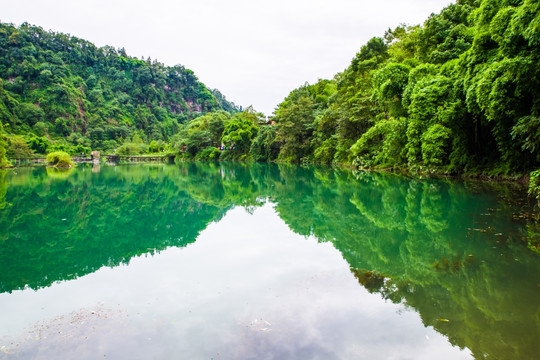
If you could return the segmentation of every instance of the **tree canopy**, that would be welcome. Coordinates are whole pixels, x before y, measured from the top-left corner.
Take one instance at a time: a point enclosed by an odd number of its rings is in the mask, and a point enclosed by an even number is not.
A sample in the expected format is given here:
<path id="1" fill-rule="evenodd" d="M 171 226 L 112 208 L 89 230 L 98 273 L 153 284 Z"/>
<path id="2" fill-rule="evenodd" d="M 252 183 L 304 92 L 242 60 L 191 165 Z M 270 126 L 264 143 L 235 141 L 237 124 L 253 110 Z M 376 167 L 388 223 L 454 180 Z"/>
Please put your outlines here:
<path id="1" fill-rule="evenodd" d="M 62 143 L 69 147 L 82 146 L 86 153 L 90 149 L 110 151 L 138 136 L 146 143 L 170 140 L 179 130 L 181 124 L 209 112 L 225 111 L 233 114 L 241 109 L 225 99 L 221 92 L 207 88 L 191 70 L 179 65 L 170 67 L 151 59 L 140 59 L 126 55 L 125 49 L 118 49 L 108 46 L 100 48 L 89 42 L 66 34 L 51 32 L 25 23 L 18 27 L 8 24 L 0 24 L 0 120 L 8 134 L 25 136 L 26 141 L 34 152 L 43 153 L 48 152 L 44 143 Z M 12 141 L 8 141 L 8 149 Z"/>
<path id="2" fill-rule="evenodd" d="M 95 149 L 111 152 L 128 148 L 143 152 L 171 152 L 183 158 L 208 159 L 254 159 L 260 161 L 305 162 L 353 164 L 365 168 L 386 168 L 455 174 L 470 173 L 508 176 L 527 173 L 540 168 L 540 100 L 538 84 L 540 80 L 540 15 L 538 2 L 533 0 L 459 0 L 430 17 L 421 25 L 401 25 L 369 40 L 352 59 L 350 66 L 330 79 L 326 79 L 294 89 L 276 108 L 274 117 L 265 119 L 250 107 L 244 111 L 227 100 L 218 90 L 211 90 L 199 82 L 192 71 L 181 66 L 168 67 L 158 62 L 128 56 L 124 49 L 98 48 L 86 41 L 60 33 L 46 32 L 41 28 L 24 24 L 18 27 L 0 24 L 0 121 L 4 126 L 4 139 L 0 146 L 0 154 L 25 154 L 27 150 L 16 136 L 22 135 L 31 152 L 60 150 L 80 153 Z"/>
<path id="3" fill-rule="evenodd" d="M 330 80 L 321 80 L 313 85 L 307 84 L 291 92 L 276 109 L 277 131 L 282 142 L 279 157 L 285 160 L 316 162 L 355 162 L 357 166 L 403 168 L 453 173 L 471 172 L 504 175 L 528 172 L 540 166 L 540 96 L 538 85 L 540 78 L 540 15 L 538 2 L 527 0 L 459 0 L 436 14 L 432 14 L 422 26 L 402 25 L 368 41 L 354 57 L 349 67 Z"/>

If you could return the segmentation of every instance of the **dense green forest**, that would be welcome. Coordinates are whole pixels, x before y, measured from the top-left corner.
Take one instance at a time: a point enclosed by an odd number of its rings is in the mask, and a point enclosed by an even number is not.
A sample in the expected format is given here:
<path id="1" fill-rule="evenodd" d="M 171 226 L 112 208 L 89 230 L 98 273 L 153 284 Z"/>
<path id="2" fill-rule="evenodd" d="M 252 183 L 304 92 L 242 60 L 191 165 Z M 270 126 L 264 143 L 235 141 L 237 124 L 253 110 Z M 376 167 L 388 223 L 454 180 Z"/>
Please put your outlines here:
<path id="1" fill-rule="evenodd" d="M 88 42 L 62 34 L 55 34 L 24 24 L 20 27 L 0 25 L 0 120 L 4 125 L 4 139 L 0 152 L 7 152 L 8 157 L 27 152 L 46 152 L 63 144 L 120 153 L 169 152 L 185 158 L 208 159 L 252 159 L 258 161 L 304 162 L 353 164 L 363 168 L 383 168 L 454 174 L 468 173 L 507 176 L 526 174 L 540 167 L 540 4 L 533 0 L 459 0 L 427 18 L 423 25 L 403 25 L 387 30 L 383 37 L 374 37 L 361 47 L 348 68 L 329 79 L 295 89 L 276 108 L 272 121 L 267 123 L 252 107 L 242 112 L 216 91 L 210 91 L 188 70 L 180 66 L 167 67 L 155 61 L 136 59 L 110 47 L 98 48 Z M 540 175 L 537 171 L 532 177 L 538 186 Z M 532 189 L 540 196 L 540 186 Z"/>
<path id="2" fill-rule="evenodd" d="M 113 151 L 125 144 L 139 144 L 128 148 L 141 148 L 145 150 L 163 150 L 165 146 L 187 121 L 209 112 L 218 111 L 234 113 L 240 110 L 217 90 L 211 90 L 199 81 L 193 72 L 180 65 L 169 67 L 150 59 L 138 59 L 127 55 L 124 49 L 117 49 L 107 46 L 99 48 L 87 41 L 61 33 L 48 32 L 39 27 L 22 24 L 19 28 L 9 24 L 0 24 L 0 125 L 0 133 L 3 137 L 0 147 L 0 165 L 5 164 L 7 158 L 27 157 L 35 153 L 42 154 L 57 150 L 63 150 L 73 154 L 87 153 L 91 150 Z"/>
<path id="3" fill-rule="evenodd" d="M 527 0 L 458 0 L 427 20 L 422 26 L 401 26 L 387 31 L 382 38 L 372 38 L 356 55 L 347 69 L 330 80 L 322 80 L 313 85 L 306 85 L 292 91 L 276 109 L 276 120 L 282 130 L 279 137 L 283 143 L 278 158 L 291 161 L 352 162 L 363 167 L 408 168 L 452 173 L 481 172 L 505 175 L 530 171 L 540 166 L 540 23 L 539 1 Z"/>

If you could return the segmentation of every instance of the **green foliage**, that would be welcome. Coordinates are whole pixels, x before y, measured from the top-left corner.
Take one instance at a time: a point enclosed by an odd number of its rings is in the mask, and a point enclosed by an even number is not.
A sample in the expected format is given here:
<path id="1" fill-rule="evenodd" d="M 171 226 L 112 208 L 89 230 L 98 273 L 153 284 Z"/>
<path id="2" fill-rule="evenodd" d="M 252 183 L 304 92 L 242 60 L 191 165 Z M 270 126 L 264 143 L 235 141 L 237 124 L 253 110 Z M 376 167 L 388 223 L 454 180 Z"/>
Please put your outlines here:
<path id="1" fill-rule="evenodd" d="M 43 121 L 45 117 L 45 113 L 41 107 L 37 105 L 28 103 L 21 103 L 15 110 L 19 121 L 24 124 L 27 124 L 32 127 L 35 123 Z"/>
<path id="2" fill-rule="evenodd" d="M 359 166 L 367 168 L 377 166 L 387 167 L 402 165 L 405 161 L 405 154 L 404 150 L 407 139 L 405 133 L 407 126 L 406 120 L 402 118 L 398 119 L 391 118 L 389 120 L 384 119 L 378 122 L 365 133 L 362 136 L 351 148 L 352 155 L 356 157 L 355 163 Z"/>
<path id="3" fill-rule="evenodd" d="M 386 107 L 391 116 L 398 116 L 403 115 L 402 105 L 402 95 L 408 81 L 410 68 L 404 64 L 394 63 L 390 63 L 375 72 L 373 77 L 374 89 L 374 96 L 378 99 L 382 106 Z"/>
<path id="4" fill-rule="evenodd" d="M 46 158 L 48 165 L 61 168 L 69 168 L 74 166 L 74 164 L 69 154 L 63 151 L 55 151 L 48 154 L 47 153 L 47 158 Z"/>
<path id="5" fill-rule="evenodd" d="M 90 154 L 91 150 L 89 147 L 86 147 L 80 144 L 75 146 L 71 144 L 65 142 L 61 142 L 59 141 L 50 145 L 46 148 L 47 153 L 60 151 L 65 152 L 71 155 L 78 155 L 78 156 Z"/>
<path id="6" fill-rule="evenodd" d="M 439 124 L 433 124 L 422 136 L 422 157 L 425 165 L 429 167 L 440 167 L 448 162 L 448 149 L 450 145 L 451 134 L 452 136 L 451 130 Z"/>
<path id="7" fill-rule="evenodd" d="M 208 147 L 196 154 L 195 160 L 202 161 L 215 161 L 219 160 L 221 153 L 221 152 L 218 148 L 212 147 Z"/>
<path id="8" fill-rule="evenodd" d="M 277 140 L 282 142 L 282 145 L 279 157 L 281 161 L 300 162 L 303 157 L 310 155 L 310 139 L 313 133 L 313 124 L 314 120 L 313 111 L 314 103 L 309 94 L 308 87 L 303 87 L 293 91 L 276 109 L 276 114 L 278 121 L 278 135 Z"/>
<path id="9" fill-rule="evenodd" d="M 8 144 L 6 154 L 8 158 L 19 159 L 23 159 L 30 158 L 34 155 L 32 151 L 25 140 L 23 136 L 9 136 L 8 139 Z"/>
<path id="10" fill-rule="evenodd" d="M 522 150 L 530 152 L 532 155 L 536 154 L 536 161 L 540 161 L 538 158 L 540 155 L 540 116 L 526 116 L 519 119 L 513 127 L 511 132 L 512 140 L 518 140 L 522 145 Z"/>
<path id="11" fill-rule="evenodd" d="M 225 124 L 221 141 L 230 152 L 240 155 L 247 155 L 248 151 L 250 150 L 253 138 L 257 135 L 258 127 L 249 113 L 243 112 L 234 115 L 232 119 L 226 122 Z"/>
<path id="12" fill-rule="evenodd" d="M 275 125 L 268 126 L 262 126 L 253 141 L 251 145 L 250 152 L 253 156 L 255 161 L 272 161 L 278 158 L 280 148 L 280 144 L 277 140 L 277 130 Z"/>
<path id="13" fill-rule="evenodd" d="M 147 144 L 141 143 L 124 143 L 124 144 L 117 148 L 116 150 L 116 154 L 121 155 L 140 155 L 148 153 L 149 148 Z"/>
<path id="14" fill-rule="evenodd" d="M 26 139 L 26 141 L 28 145 L 35 153 L 40 154 L 46 154 L 47 150 L 47 149 L 51 144 L 51 143 L 46 137 L 31 135 Z"/>
<path id="15" fill-rule="evenodd" d="M 448 6 L 438 14 L 432 14 L 421 27 L 401 25 L 386 32 L 384 38 L 374 38 L 361 48 L 347 69 L 330 80 L 325 80 L 293 90 L 276 110 L 281 146 L 280 159 L 285 161 L 314 160 L 324 162 L 335 161 L 345 163 L 352 160 L 364 167 L 399 167 L 405 165 L 412 169 L 428 169 L 455 173 L 470 171 L 501 175 L 521 173 L 540 167 L 540 137 L 539 132 L 540 100 L 538 84 L 540 80 L 540 15 L 538 1 L 462 0 Z M 333 92 L 323 94 L 322 85 Z M 322 100 L 322 106 L 316 102 Z"/>
<path id="16" fill-rule="evenodd" d="M 540 170 L 537 170 L 530 173 L 529 187 L 528 191 L 529 195 L 535 197 L 539 202 L 540 204 Z"/>
<path id="17" fill-rule="evenodd" d="M 334 135 L 332 137 L 325 139 L 320 145 L 315 148 L 313 155 L 315 162 L 328 164 L 332 163 L 335 157 L 337 143 L 337 139 Z"/>
<path id="18" fill-rule="evenodd" d="M 133 143 L 147 143 L 151 152 L 161 152 L 168 148 L 182 158 L 206 158 L 220 148 L 220 159 L 254 159 L 258 161 L 349 163 L 354 159 L 358 165 L 373 167 L 424 169 L 457 173 L 467 171 L 503 175 L 529 172 L 540 167 L 540 92 L 540 14 L 538 0 L 459 0 L 430 17 L 421 25 L 401 25 L 369 40 L 352 59 L 349 67 L 332 78 L 296 88 L 278 105 L 271 125 L 250 107 L 242 113 L 218 91 L 209 89 L 199 81 L 192 71 L 181 66 L 168 67 L 155 61 L 133 58 L 111 47 L 98 48 L 86 41 L 27 25 L 17 28 L 8 24 L 0 24 L 0 119 L 10 136 L 25 134 L 30 148 L 36 152 L 43 152 L 45 138 L 53 141 L 49 149 L 62 149 L 74 154 L 73 146 L 111 151 L 119 144 L 127 144 L 119 152 L 132 152 Z"/>
<path id="19" fill-rule="evenodd" d="M 100 150 L 109 150 L 114 142 L 122 144 L 138 130 L 146 141 L 168 141 L 179 131 L 179 124 L 208 112 L 225 110 L 233 114 L 240 109 L 229 101 L 217 90 L 210 90 L 200 82 L 192 71 L 179 65 L 168 67 L 156 61 L 142 60 L 128 56 L 123 49 L 117 49 L 107 46 L 99 48 L 90 42 L 60 33 L 48 32 L 39 27 L 24 24 L 17 28 L 10 24 L 0 23 L 0 121 L 9 126 L 8 132 L 18 134 L 33 133 L 38 136 L 46 136 L 54 142 L 66 139 L 75 133 L 85 140 L 83 145 Z M 80 143 L 70 142 L 75 146 Z"/>
<path id="20" fill-rule="evenodd" d="M 167 143 L 161 140 L 155 141 L 156 140 L 152 140 L 148 147 L 148 152 L 151 153 L 160 153 L 165 152 L 168 148 L 168 147 Z"/>
<path id="21" fill-rule="evenodd" d="M 6 167 L 10 165 L 10 164 L 6 157 L 6 145 L 2 122 L 0 120 L 0 168 Z"/>
<path id="22" fill-rule="evenodd" d="M 188 122 L 186 126 L 181 127 L 179 133 L 174 136 L 173 142 L 178 151 L 184 151 L 184 147 L 191 156 L 195 156 L 200 151 L 206 147 L 211 146 L 217 146 L 221 137 L 224 126 L 224 121 L 231 118 L 229 114 L 222 112 L 212 113 L 202 116 L 201 116 Z"/>
<path id="23" fill-rule="evenodd" d="M 248 156 L 252 143 L 258 132 L 259 123 L 262 114 L 257 113 L 250 107 L 244 111 L 235 113 L 232 117 L 228 112 L 220 111 L 206 114 L 187 122 L 172 139 L 174 150 L 180 159 L 192 159 L 215 160 L 219 158 L 223 160 L 244 159 Z M 215 150 L 224 152 L 218 154 Z"/>

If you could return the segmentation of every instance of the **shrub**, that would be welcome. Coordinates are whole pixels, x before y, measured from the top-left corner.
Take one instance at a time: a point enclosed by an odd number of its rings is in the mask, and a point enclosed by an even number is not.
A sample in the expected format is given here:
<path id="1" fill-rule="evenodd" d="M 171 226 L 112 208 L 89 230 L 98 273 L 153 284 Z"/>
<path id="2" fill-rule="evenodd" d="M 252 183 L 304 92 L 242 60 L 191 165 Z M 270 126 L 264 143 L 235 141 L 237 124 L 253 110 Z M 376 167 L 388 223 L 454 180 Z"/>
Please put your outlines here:
<path id="1" fill-rule="evenodd" d="M 137 155 L 146 154 L 148 151 L 148 146 L 143 143 L 126 143 L 116 149 L 116 154 L 121 155 Z"/>
<path id="2" fill-rule="evenodd" d="M 323 141 L 319 147 L 315 149 L 314 153 L 314 157 L 315 161 L 328 164 L 332 162 L 334 158 L 336 143 L 337 145 L 337 137 L 334 136 L 330 138 Z"/>
<path id="3" fill-rule="evenodd" d="M 404 118 L 397 119 L 392 117 L 389 119 L 384 119 L 379 121 L 361 136 L 354 145 L 351 146 L 351 154 L 356 157 L 354 161 L 359 166 L 367 168 L 377 165 L 383 166 L 403 164 L 406 158 L 404 149 L 407 140 L 406 135 L 407 122 Z"/>
<path id="4" fill-rule="evenodd" d="M 33 153 L 23 137 L 15 135 L 15 136 L 8 137 L 8 145 L 6 154 L 8 158 L 22 159 L 27 158 L 31 158 L 33 155 Z"/>
<path id="5" fill-rule="evenodd" d="M 428 129 L 421 137 L 422 141 L 421 149 L 422 153 L 422 157 L 424 161 L 424 165 L 429 166 L 439 167 L 446 163 L 448 159 L 448 148 L 450 144 L 451 134 L 451 130 L 439 124 L 435 124 Z"/>
<path id="6" fill-rule="evenodd" d="M 75 165 L 72 161 L 71 157 L 68 153 L 61 151 L 55 151 L 55 152 L 48 153 L 46 158 L 48 165 L 58 167 L 65 167 L 69 168 Z"/>
<path id="7" fill-rule="evenodd" d="M 1 120 L 0 122 L 0 168 L 9 166 L 10 164 L 5 155 L 6 155 L 6 147 L 7 145 L 5 141 L 4 142 L 3 127 Z"/>
<path id="8" fill-rule="evenodd" d="M 196 154 L 195 160 L 206 161 L 216 161 L 220 158 L 221 152 L 220 150 L 215 147 L 208 147 Z"/>
<path id="9" fill-rule="evenodd" d="M 166 151 L 167 149 L 167 143 L 161 140 L 155 141 L 156 140 L 152 140 L 148 148 L 148 151 L 151 153 L 162 153 Z"/>
<path id="10" fill-rule="evenodd" d="M 51 143 L 46 137 L 31 135 L 26 139 L 26 141 L 31 150 L 32 149 L 35 153 L 41 154 L 45 154 L 47 150 L 47 149 L 51 144 Z"/>
<path id="11" fill-rule="evenodd" d="M 7 159 L 5 155 L 6 154 L 5 143 L 2 138 L 1 133 L 0 135 L 0 168 L 10 166 L 10 163 Z"/>
<path id="12" fill-rule="evenodd" d="M 528 191 L 530 196 L 531 196 L 535 197 L 538 201 L 540 207 L 540 169 L 530 173 L 529 189 Z"/>
<path id="13" fill-rule="evenodd" d="M 56 152 L 65 152 L 69 154 L 74 156 L 76 155 L 80 155 L 89 154 L 91 151 L 91 149 L 82 145 L 83 144 L 73 145 L 62 142 L 56 142 L 48 146 L 47 150 L 49 153 Z"/>

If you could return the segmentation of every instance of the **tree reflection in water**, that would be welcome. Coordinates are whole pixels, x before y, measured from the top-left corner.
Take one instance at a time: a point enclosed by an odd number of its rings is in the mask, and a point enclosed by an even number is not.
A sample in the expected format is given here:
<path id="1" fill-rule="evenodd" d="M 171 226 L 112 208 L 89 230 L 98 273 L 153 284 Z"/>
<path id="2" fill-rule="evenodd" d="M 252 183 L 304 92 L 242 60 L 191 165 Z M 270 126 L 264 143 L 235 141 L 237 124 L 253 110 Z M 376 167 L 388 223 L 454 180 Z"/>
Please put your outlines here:
<path id="1" fill-rule="evenodd" d="M 170 247 L 182 247 L 195 241 L 200 232 L 236 205 L 252 210 L 268 201 L 273 202 L 279 215 L 294 232 L 305 236 L 313 235 L 321 242 L 330 242 L 341 252 L 359 283 L 369 291 L 395 303 L 404 303 L 419 313 L 425 326 L 431 326 L 446 336 L 452 344 L 470 349 L 476 358 L 525 358 L 540 353 L 540 258 L 527 248 L 527 242 L 537 234 L 538 223 L 531 219 L 527 222 L 514 214 L 524 209 L 525 203 L 521 192 L 506 185 L 427 179 L 421 180 L 388 174 L 358 173 L 326 167 L 303 167 L 269 164 L 185 163 L 173 166 L 166 165 L 102 167 L 98 173 L 82 167 L 60 175 L 38 167 L 0 173 L 0 292 L 10 292 L 27 287 L 38 289 L 59 281 L 70 280 L 95 271 L 104 266 L 111 267 L 127 263 L 135 256 L 155 253 Z"/>

